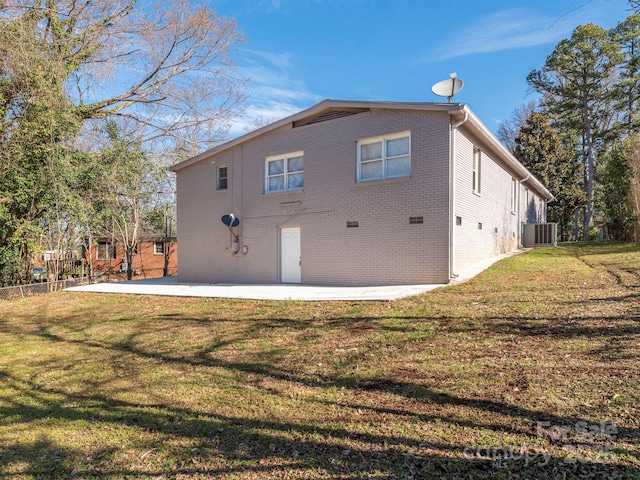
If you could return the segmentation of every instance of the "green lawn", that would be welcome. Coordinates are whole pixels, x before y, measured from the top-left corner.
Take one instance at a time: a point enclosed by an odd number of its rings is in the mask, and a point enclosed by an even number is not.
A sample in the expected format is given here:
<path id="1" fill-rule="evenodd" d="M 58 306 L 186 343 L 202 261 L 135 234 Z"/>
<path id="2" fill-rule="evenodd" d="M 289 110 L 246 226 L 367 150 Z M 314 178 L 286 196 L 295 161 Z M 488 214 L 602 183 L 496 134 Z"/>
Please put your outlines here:
<path id="1" fill-rule="evenodd" d="M 503 260 L 468 283 L 390 303 L 334 302 L 313 303 L 171 298 L 62 292 L 0 303 L 0 478 L 118 478 L 465 479 L 487 478 L 552 479 L 640 479 L 640 250 L 627 244 L 588 244 L 536 250 Z"/>

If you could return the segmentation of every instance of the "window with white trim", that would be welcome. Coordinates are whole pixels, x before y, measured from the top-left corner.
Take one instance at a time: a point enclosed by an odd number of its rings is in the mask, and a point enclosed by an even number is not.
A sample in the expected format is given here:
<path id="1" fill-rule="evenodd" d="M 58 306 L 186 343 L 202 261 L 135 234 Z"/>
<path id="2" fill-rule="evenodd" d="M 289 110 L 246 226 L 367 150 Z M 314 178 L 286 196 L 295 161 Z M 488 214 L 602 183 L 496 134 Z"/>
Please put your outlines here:
<path id="1" fill-rule="evenodd" d="M 473 156 L 472 179 L 472 183 L 473 193 L 480 195 L 481 167 L 481 151 L 477 147 L 473 147 Z"/>
<path id="2" fill-rule="evenodd" d="M 511 180 L 511 213 L 515 214 L 517 209 L 517 181 L 514 177 Z"/>
<path id="3" fill-rule="evenodd" d="M 216 168 L 216 190 L 226 190 L 228 182 L 228 166 L 221 166 Z"/>
<path id="4" fill-rule="evenodd" d="M 411 165 L 410 146 L 410 132 L 402 132 L 396 134 L 360 140 L 357 143 L 357 181 L 362 182 L 410 176 Z"/>
<path id="5" fill-rule="evenodd" d="M 156 241 L 154 241 L 154 255 L 160 255 L 164 254 L 164 242 Z"/>
<path id="6" fill-rule="evenodd" d="M 304 172 L 304 153 L 301 151 L 284 155 L 268 157 L 265 160 L 265 193 L 283 192 L 288 191 L 302 190 L 304 186 L 303 174 Z"/>

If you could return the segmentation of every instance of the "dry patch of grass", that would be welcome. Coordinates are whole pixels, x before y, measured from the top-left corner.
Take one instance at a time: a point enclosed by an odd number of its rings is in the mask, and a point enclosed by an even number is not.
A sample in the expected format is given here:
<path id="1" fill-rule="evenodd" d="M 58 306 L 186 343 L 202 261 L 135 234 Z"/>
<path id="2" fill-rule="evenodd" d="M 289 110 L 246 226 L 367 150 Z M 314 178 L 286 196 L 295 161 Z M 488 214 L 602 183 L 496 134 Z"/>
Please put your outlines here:
<path id="1" fill-rule="evenodd" d="M 0 478 L 221 478 L 418 479 L 518 478 L 527 479 L 586 478 L 640 478 L 639 364 L 640 348 L 640 254 L 633 245 L 597 244 L 534 250 L 502 261 L 472 281 L 392 303 L 325 302 L 321 303 L 248 301 L 62 293 L 0 303 Z"/>

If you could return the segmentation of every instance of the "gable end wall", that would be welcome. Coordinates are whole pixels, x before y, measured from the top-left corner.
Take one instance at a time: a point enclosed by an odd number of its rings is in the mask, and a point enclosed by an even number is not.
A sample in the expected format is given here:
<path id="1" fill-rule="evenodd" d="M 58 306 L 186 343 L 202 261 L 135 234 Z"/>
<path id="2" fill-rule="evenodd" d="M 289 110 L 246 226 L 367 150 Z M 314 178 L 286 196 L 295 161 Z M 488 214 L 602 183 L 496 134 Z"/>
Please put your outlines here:
<path id="1" fill-rule="evenodd" d="M 179 241 L 181 246 L 180 281 L 197 282 L 278 283 L 280 279 L 279 256 L 279 228 L 297 225 L 301 230 L 302 284 L 365 285 L 443 283 L 448 282 L 449 200 L 449 115 L 445 112 L 432 112 L 401 110 L 373 110 L 365 113 L 296 128 L 284 126 L 180 170 L 177 176 Z M 411 177 L 378 182 L 356 183 L 356 143 L 358 139 L 396 133 L 411 131 Z M 304 190 L 277 194 L 263 194 L 265 157 L 304 150 Z M 247 255 L 231 253 L 232 236 L 220 220 L 221 215 L 233 213 L 240 218 L 240 244 L 248 247 Z M 215 190 L 215 166 L 228 166 L 229 190 L 220 192 Z M 424 224 L 409 225 L 409 217 L 423 217 Z M 347 221 L 358 221 L 358 228 L 346 228 Z"/>

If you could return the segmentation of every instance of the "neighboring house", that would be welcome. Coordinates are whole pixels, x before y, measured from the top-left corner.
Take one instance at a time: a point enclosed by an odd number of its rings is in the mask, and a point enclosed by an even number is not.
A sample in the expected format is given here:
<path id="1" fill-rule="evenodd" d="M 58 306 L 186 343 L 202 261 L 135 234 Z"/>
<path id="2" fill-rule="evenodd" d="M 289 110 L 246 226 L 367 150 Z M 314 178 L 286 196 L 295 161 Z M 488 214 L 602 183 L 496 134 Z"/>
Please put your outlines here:
<path id="1" fill-rule="evenodd" d="M 174 238 L 156 237 L 158 238 L 146 238 L 140 241 L 134 254 L 132 264 L 133 279 L 152 278 L 177 275 L 177 244 Z M 123 244 L 109 239 L 100 239 L 91 247 L 91 255 L 85 251 L 85 258 L 87 263 L 92 262 L 93 277 L 107 281 L 120 280 L 127 280 L 127 264 Z"/>
<path id="2" fill-rule="evenodd" d="M 172 167 L 177 176 L 177 203 L 181 250 L 179 282 L 294 283 L 329 285 L 374 285 L 447 283 L 470 265 L 496 255 L 519 248 L 522 223 L 546 221 L 546 203 L 553 195 L 506 150 L 465 104 L 375 102 L 326 100 L 308 109 L 237 138 Z M 221 221 L 223 215 L 229 224 L 232 213 L 240 224 L 230 228 Z"/>

